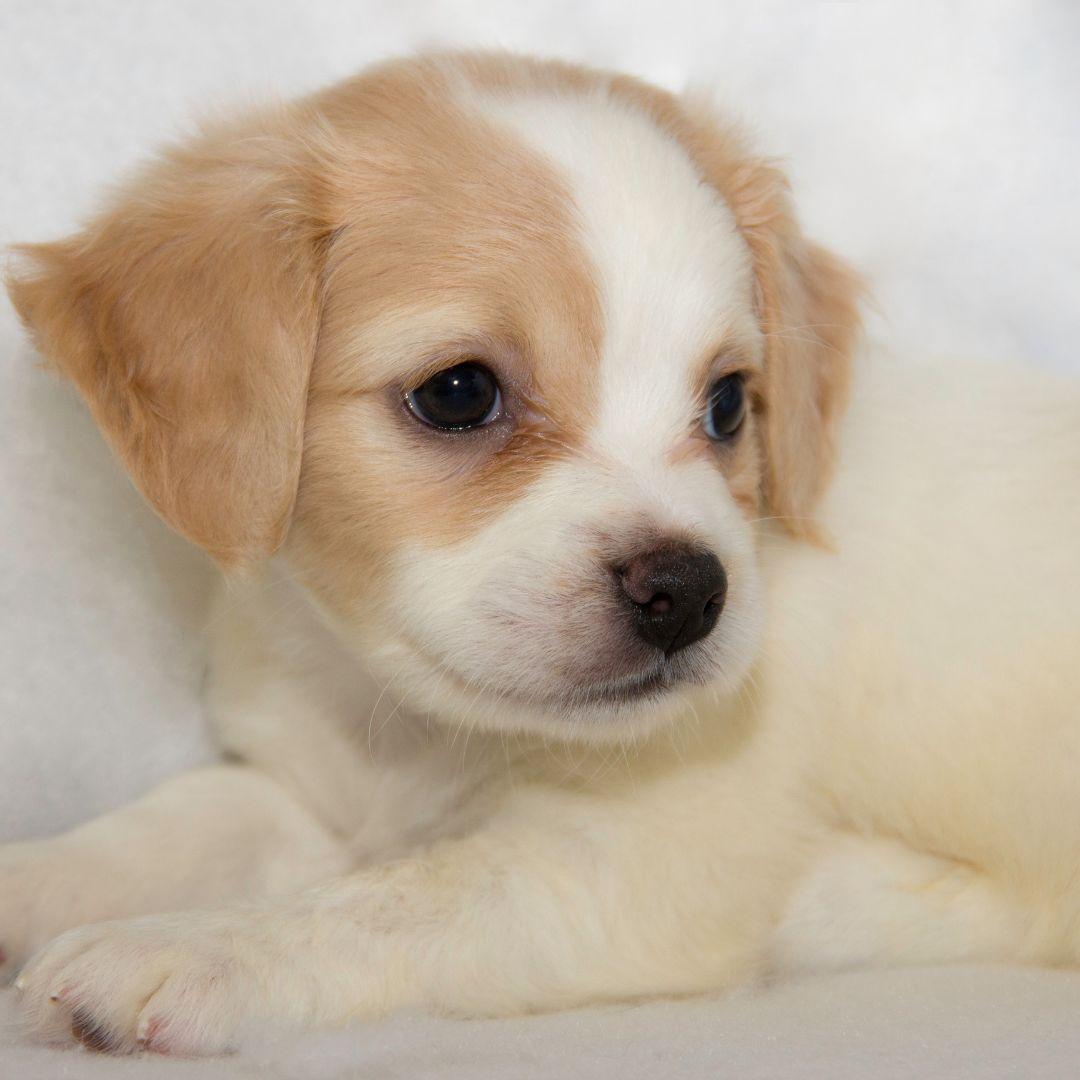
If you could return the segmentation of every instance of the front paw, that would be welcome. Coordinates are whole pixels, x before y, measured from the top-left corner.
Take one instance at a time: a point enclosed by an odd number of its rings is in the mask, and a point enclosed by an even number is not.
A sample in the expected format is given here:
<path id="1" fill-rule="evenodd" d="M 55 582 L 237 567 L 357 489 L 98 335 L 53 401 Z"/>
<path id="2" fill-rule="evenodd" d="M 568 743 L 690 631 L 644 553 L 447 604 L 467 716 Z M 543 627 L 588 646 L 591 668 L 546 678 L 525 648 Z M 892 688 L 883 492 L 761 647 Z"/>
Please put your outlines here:
<path id="1" fill-rule="evenodd" d="M 242 1022 L 260 1016 L 261 980 L 245 951 L 244 935 L 233 919 L 206 913 L 185 913 L 117 921 L 79 928 L 62 935 L 36 955 L 14 984 L 22 993 L 25 1016 L 36 1033 L 54 1040 L 73 1037 L 91 1049 L 115 1052 L 148 1051 L 186 1055 L 219 1053 L 231 1048 Z"/>

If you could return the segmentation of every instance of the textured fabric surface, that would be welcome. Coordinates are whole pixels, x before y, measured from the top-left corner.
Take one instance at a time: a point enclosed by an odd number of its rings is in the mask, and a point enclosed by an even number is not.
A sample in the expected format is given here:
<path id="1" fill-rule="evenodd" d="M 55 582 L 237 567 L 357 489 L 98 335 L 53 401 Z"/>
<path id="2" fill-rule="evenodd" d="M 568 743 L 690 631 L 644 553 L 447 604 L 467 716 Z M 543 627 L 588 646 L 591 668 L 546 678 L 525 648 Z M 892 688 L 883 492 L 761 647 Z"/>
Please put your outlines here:
<path id="1" fill-rule="evenodd" d="M 201 112 L 312 88 L 381 57 L 430 45 L 497 45 L 570 57 L 633 71 L 673 88 L 707 87 L 759 132 L 764 149 L 786 156 L 807 228 L 868 271 L 878 304 L 873 326 L 899 347 L 1007 356 L 1079 371 L 1080 219 L 1077 209 L 1080 7 L 1071 1 L 846 4 L 595 0 L 532 4 L 239 0 L 230 3 L 7 0 L 0 6 L 0 242 L 59 237 L 92 208 L 103 187 L 158 142 L 184 131 Z M 161 527 L 120 474 L 70 390 L 36 370 L 5 299 L 0 310 L 0 840 L 52 832 L 131 798 L 165 775 L 208 757 L 199 701 L 200 631 L 212 577 L 205 560 Z M 353 1032 L 283 1041 L 218 1063 L 125 1062 L 31 1047 L 13 1031 L 10 993 L 0 993 L 0 1077 L 195 1076 L 762 1076 L 1072 1076 L 1080 1055 L 1080 978 L 1065 973 L 957 968 L 950 971 L 865 973 L 813 980 L 720 1001 L 669 1003 L 504 1022 L 458 1024 L 407 1017 Z"/>
<path id="2" fill-rule="evenodd" d="M 191 1080 L 237 1078 L 256 1080 L 441 1080 L 572 1078 L 576 1080 L 806 1080 L 901 1080 L 960 1077 L 964 1080 L 1076 1078 L 1080 1041 L 1076 1021 L 1080 1004 L 1080 978 L 1061 972 L 966 967 L 905 972 L 863 972 L 794 982 L 763 991 L 743 992 L 724 999 L 666 1002 L 497 1021 L 451 1021 L 408 1015 L 353 1031 L 285 1038 L 246 1047 L 234 1057 L 207 1061 L 182 1061 L 149 1057 L 115 1060 L 88 1051 L 36 1047 L 4 1030 L 11 1006 L 0 998 L 0 1075 L 7 1080 L 106 1080 Z"/>

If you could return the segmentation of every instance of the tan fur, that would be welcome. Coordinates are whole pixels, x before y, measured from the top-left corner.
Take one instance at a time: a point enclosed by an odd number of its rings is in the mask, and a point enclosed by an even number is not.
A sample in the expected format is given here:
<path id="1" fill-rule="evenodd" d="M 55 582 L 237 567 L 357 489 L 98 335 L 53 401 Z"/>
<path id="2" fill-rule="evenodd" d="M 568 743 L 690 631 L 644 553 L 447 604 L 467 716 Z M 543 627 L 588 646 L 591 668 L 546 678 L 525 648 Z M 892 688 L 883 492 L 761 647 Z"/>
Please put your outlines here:
<path id="1" fill-rule="evenodd" d="M 266 115 L 217 130 L 167 154 L 119 193 L 112 207 L 78 235 L 64 242 L 20 247 L 23 265 L 8 282 L 12 299 L 45 356 L 74 381 L 139 488 L 169 524 L 228 566 L 271 554 L 287 529 L 299 473 L 304 402 L 318 324 L 317 265 L 326 230 L 313 213 L 315 174 L 303 163 L 294 114 Z"/>
<path id="2" fill-rule="evenodd" d="M 410 540 L 438 546 L 467 538 L 531 484 L 545 467 L 577 446 L 595 410 L 597 365 L 602 333 L 599 299 L 572 222 L 572 200 L 559 176 L 536 156 L 454 105 L 445 66 L 422 61 L 388 66 L 322 94 L 317 105 L 338 134 L 342 158 L 334 164 L 335 220 L 341 222 L 326 268 L 326 305 L 311 398 L 303 480 L 292 551 L 317 589 L 329 550 L 359 567 L 375 565 Z M 457 440 L 433 439 L 396 406 L 403 394 L 436 370 L 467 358 L 476 358 L 497 372 L 516 425 Z M 356 587 L 368 594 L 376 580 L 363 572 Z M 326 584 L 327 594 L 340 594 L 340 581 Z"/>
<path id="3" fill-rule="evenodd" d="M 758 400 L 763 417 L 762 438 L 767 466 L 763 492 L 769 511 L 793 534 L 814 538 L 813 511 L 834 467 L 836 428 L 847 398 L 852 353 L 861 323 L 857 306 L 863 289 L 855 273 L 835 256 L 805 239 L 794 215 L 785 176 L 774 164 L 753 154 L 744 137 L 706 110 L 621 74 L 612 78 L 612 90 L 641 108 L 679 141 L 729 204 L 753 255 L 761 321 L 766 337 L 766 381 Z"/>

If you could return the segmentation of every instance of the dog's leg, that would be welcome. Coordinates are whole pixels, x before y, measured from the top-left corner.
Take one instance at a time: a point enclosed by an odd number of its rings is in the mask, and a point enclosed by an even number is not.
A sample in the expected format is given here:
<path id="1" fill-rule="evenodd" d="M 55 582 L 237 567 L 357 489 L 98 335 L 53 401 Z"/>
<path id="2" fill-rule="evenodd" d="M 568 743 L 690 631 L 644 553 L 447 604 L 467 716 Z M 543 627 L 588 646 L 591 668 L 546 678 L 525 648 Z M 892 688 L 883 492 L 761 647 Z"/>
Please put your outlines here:
<path id="1" fill-rule="evenodd" d="M 244 764 L 209 768 L 176 777 L 139 801 L 54 839 L 0 846 L 0 979 L 12 973 L 36 948 L 63 931 L 87 923 L 155 912 L 221 904 L 304 887 L 333 877 L 379 854 L 467 826 L 466 800 L 477 778 L 444 742 L 419 739 L 400 718 L 393 724 L 394 702 L 376 686 L 356 685 L 355 666 L 311 613 L 285 577 L 274 590 L 251 578 L 225 595 L 210 628 L 214 659 L 209 694 L 220 745 Z M 372 726 L 385 728 L 377 745 L 369 735 Z M 376 763 L 368 745 L 376 745 L 380 760 Z"/>
<path id="2" fill-rule="evenodd" d="M 141 799 L 53 839 L 10 844 L 0 848 L 0 974 L 9 974 L 37 947 L 64 930 L 90 922 L 183 907 L 214 905 L 276 892 L 299 889 L 343 871 L 349 865 L 342 845 L 275 781 L 248 767 L 223 765 L 194 771 L 171 779 Z"/>
<path id="3" fill-rule="evenodd" d="M 773 942 L 770 965 L 779 972 L 810 972 L 886 965 L 1029 959 L 1039 950 L 1032 918 L 984 873 L 967 864 L 915 851 L 903 843 L 878 837 L 836 836 L 794 891 Z"/>
<path id="4" fill-rule="evenodd" d="M 362 871 L 298 897 L 219 911 L 151 917 L 78 929 L 58 939 L 35 958 L 20 980 L 29 1019 L 39 1029 L 58 1034 L 66 1029 L 99 1047 L 189 1053 L 221 1051 L 253 1024 L 334 1024 L 408 1005 L 459 1014 L 488 1015 L 724 987 L 755 972 L 779 906 L 792 859 L 788 836 L 770 830 L 768 802 L 749 811 L 742 791 L 726 806 L 714 797 L 715 785 L 698 782 L 695 789 L 622 799 L 520 788 L 483 830 L 463 839 L 442 841 L 420 857 Z"/>

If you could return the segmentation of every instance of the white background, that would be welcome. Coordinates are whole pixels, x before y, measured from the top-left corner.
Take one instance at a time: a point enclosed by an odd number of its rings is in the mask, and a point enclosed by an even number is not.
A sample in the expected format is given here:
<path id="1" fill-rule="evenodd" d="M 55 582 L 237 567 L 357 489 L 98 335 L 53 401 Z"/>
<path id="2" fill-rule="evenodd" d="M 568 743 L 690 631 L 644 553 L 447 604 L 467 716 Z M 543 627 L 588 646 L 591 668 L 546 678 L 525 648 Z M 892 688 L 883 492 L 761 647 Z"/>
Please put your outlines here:
<path id="1" fill-rule="evenodd" d="M 1080 371 L 1076 345 L 1080 332 L 1080 4 L 1068 2 L 810 3 L 580 1 L 526 4 L 391 2 L 158 2 L 0 0 L 0 243 L 59 237 L 94 207 L 103 187 L 160 141 L 188 129 L 201 112 L 313 88 L 381 57 L 426 46 L 497 45 L 623 68 L 674 88 L 704 84 L 757 131 L 765 150 L 786 157 L 807 228 L 867 271 L 878 303 L 872 326 L 899 347 L 1011 357 Z M 0 300 L 0 839 L 54 831 L 143 791 L 152 781 L 209 753 L 201 730 L 199 630 L 211 576 L 204 559 L 165 531 L 120 475 L 70 390 L 37 371 L 6 300 Z M 882 1003 L 903 990 L 876 982 Z M 873 1007 L 874 991 L 857 991 Z"/>

